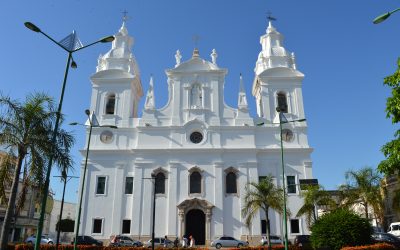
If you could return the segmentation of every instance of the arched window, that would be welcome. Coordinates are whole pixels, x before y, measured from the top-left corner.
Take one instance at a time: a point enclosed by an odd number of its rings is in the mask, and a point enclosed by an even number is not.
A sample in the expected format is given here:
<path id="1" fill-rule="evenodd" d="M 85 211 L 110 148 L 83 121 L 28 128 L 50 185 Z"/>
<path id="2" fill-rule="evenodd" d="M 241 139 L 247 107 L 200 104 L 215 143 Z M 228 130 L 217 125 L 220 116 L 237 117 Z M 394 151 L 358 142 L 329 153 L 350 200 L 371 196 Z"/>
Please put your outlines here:
<path id="1" fill-rule="evenodd" d="M 281 111 L 279 112 L 287 113 L 288 111 L 287 98 L 285 93 L 284 92 L 280 92 L 277 94 L 278 106 L 279 107 Z"/>
<path id="2" fill-rule="evenodd" d="M 110 94 L 107 96 L 106 107 L 106 112 L 104 113 L 109 114 L 114 114 L 115 110 L 115 94 Z"/>
<path id="3" fill-rule="evenodd" d="M 190 193 L 201 193 L 201 174 L 199 172 L 195 171 L 190 176 Z"/>
<path id="4" fill-rule="evenodd" d="M 155 193 L 158 194 L 164 194 L 165 192 L 165 177 L 164 173 L 160 172 L 156 174 L 155 179 Z"/>
<path id="5" fill-rule="evenodd" d="M 237 193 L 237 183 L 236 179 L 237 177 L 235 173 L 234 172 L 230 172 L 226 174 L 226 193 L 231 194 Z"/>

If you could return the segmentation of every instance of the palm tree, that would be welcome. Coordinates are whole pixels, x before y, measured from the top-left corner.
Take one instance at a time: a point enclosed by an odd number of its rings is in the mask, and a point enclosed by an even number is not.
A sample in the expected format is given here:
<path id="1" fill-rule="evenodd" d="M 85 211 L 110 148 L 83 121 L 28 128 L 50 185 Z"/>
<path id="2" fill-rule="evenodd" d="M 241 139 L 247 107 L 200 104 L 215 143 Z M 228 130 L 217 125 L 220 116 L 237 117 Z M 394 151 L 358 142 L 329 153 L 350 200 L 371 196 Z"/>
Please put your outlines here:
<path id="1" fill-rule="evenodd" d="M 357 171 L 350 170 L 345 173 L 347 184 L 341 186 L 340 189 L 344 195 L 345 199 L 344 200 L 347 206 L 356 204 L 360 204 L 364 207 L 365 218 L 369 219 L 369 213 L 368 215 L 369 208 L 373 208 L 376 218 L 382 220 L 384 211 L 383 206 L 383 196 L 380 188 L 380 184 L 382 179 L 381 176 L 370 167 L 365 167 Z"/>
<path id="2" fill-rule="evenodd" d="M 258 183 L 252 182 L 248 183 L 245 187 L 245 193 L 242 211 L 242 215 L 245 219 L 246 226 L 250 227 L 252 220 L 259 210 L 263 210 L 265 214 L 266 218 L 266 229 L 268 245 L 269 249 L 271 249 L 270 232 L 270 226 L 269 215 L 268 213 L 270 208 L 282 213 L 283 209 L 283 189 L 276 187 L 273 181 L 273 177 L 270 175 Z"/>
<path id="3" fill-rule="evenodd" d="M 36 93 L 27 96 L 25 102 L 21 103 L 8 97 L 0 95 L 0 145 L 7 148 L 10 157 L 7 161 L 2 161 L 0 168 L 0 185 L 8 182 L 11 173 L 6 171 L 11 170 L 12 180 L 11 189 L 1 234 L 1 242 L 0 249 L 6 249 L 11 218 L 15 213 L 14 208 L 16 204 L 18 184 L 22 183 L 25 188 L 32 185 L 41 190 L 47 169 L 47 164 L 51 153 L 53 155 L 54 163 L 61 168 L 71 168 L 73 163 L 69 153 L 74 141 L 73 135 L 61 129 L 58 132 L 56 142 L 52 142 L 53 127 L 56 117 L 56 113 L 53 104 L 52 98 L 43 93 Z M 4 185 L 1 185 L 0 192 L 1 198 L 5 200 Z M 24 175 L 22 180 L 20 180 L 21 170 L 24 162 Z M 14 163 L 14 168 L 9 168 L 12 162 Z M 23 193 L 26 191 L 22 188 Z M 21 200 L 20 204 L 24 204 Z"/>
<path id="4" fill-rule="evenodd" d="M 317 220 L 316 206 L 326 206 L 329 208 L 335 207 L 335 202 L 331 197 L 328 192 L 324 190 L 322 186 L 318 185 L 308 185 L 304 191 L 299 195 L 304 199 L 304 203 L 297 213 L 296 217 L 306 216 L 307 226 L 310 228 L 313 223 Z"/>

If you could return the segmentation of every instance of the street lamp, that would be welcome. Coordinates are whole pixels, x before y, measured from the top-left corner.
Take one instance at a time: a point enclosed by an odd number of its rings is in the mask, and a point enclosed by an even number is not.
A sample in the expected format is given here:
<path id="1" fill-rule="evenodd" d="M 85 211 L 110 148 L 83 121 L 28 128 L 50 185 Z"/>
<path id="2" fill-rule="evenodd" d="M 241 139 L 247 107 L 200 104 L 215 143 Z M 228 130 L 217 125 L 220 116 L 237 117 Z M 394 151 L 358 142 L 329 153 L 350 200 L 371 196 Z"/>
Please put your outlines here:
<path id="1" fill-rule="evenodd" d="M 66 83 L 71 60 L 72 60 L 71 67 L 76 69 L 77 65 L 73 59 L 71 55 L 75 52 L 83 49 L 98 43 L 105 43 L 113 41 L 115 37 L 111 36 L 105 37 L 97 41 L 84 46 L 81 43 L 77 38 L 74 32 L 61 41 L 62 44 L 56 41 L 31 22 L 25 22 L 24 25 L 29 29 L 34 32 L 42 34 L 54 43 L 63 49 L 68 52 L 67 62 L 63 80 L 61 93 L 56 116 L 56 119 L 52 136 L 52 143 L 55 143 L 58 131 L 61 111 Z M 38 226 L 35 245 L 35 250 L 39 250 L 43 227 L 46 204 L 49 188 L 50 177 L 54 154 L 55 153 L 51 152 L 49 158 L 47 170 L 46 177 L 44 185 L 41 206 L 41 211 Z M 66 41 L 69 39 L 69 43 Z"/>
<path id="2" fill-rule="evenodd" d="M 284 238 L 284 242 L 285 250 L 288 250 L 288 237 L 287 218 L 286 197 L 285 174 L 284 158 L 283 145 L 283 133 L 282 124 L 294 122 L 301 122 L 306 121 L 306 119 L 290 120 L 292 121 L 283 120 L 284 116 L 284 109 L 280 107 L 277 107 L 276 110 L 279 114 L 280 137 L 281 155 L 282 178 L 282 182 L 284 209 L 283 213 L 284 229 L 284 234 L 285 232 Z"/>
<path id="3" fill-rule="evenodd" d="M 81 213 L 82 207 L 83 194 L 84 190 L 86 174 L 88 158 L 89 154 L 90 145 L 92 129 L 94 127 L 105 127 L 117 129 L 118 128 L 117 126 L 109 125 L 101 125 L 97 124 L 96 118 L 94 122 L 92 118 L 96 116 L 93 113 L 93 117 L 90 116 L 90 110 L 86 109 L 84 113 L 88 116 L 89 126 L 89 132 L 87 145 L 86 149 L 86 153 L 83 174 L 81 190 L 80 195 L 79 207 L 78 212 L 78 216 L 76 222 L 76 227 L 74 245 L 74 250 L 78 249 L 77 248 L 77 240 L 79 232 L 80 222 Z M 70 123 L 70 125 L 83 125 L 76 122 L 72 122 L 74 123 Z M 93 123 L 96 122 L 96 124 Z"/>
<path id="4" fill-rule="evenodd" d="M 149 179 L 153 180 L 153 203 L 152 220 L 152 250 L 156 249 L 155 248 L 154 244 L 155 234 L 155 221 L 156 197 L 156 184 L 157 176 L 153 173 L 152 175 L 151 173 L 151 178 L 142 178 L 145 179 Z M 161 179 L 165 180 L 166 178 L 164 177 Z"/>
<path id="5" fill-rule="evenodd" d="M 68 170 L 64 169 L 61 176 L 52 176 L 55 177 L 61 178 L 64 183 L 63 188 L 62 198 L 61 203 L 58 226 L 57 231 L 56 246 L 56 250 L 58 250 L 60 236 L 61 228 L 61 224 L 63 212 L 64 203 L 65 191 L 67 182 L 73 178 L 79 178 L 76 176 L 69 176 L 67 175 L 67 171 Z"/>
<path id="6" fill-rule="evenodd" d="M 373 21 L 374 24 L 378 24 L 384 21 L 392 15 L 390 14 L 392 14 L 400 10 L 400 8 L 398 8 L 394 10 L 383 14 L 375 18 Z"/>

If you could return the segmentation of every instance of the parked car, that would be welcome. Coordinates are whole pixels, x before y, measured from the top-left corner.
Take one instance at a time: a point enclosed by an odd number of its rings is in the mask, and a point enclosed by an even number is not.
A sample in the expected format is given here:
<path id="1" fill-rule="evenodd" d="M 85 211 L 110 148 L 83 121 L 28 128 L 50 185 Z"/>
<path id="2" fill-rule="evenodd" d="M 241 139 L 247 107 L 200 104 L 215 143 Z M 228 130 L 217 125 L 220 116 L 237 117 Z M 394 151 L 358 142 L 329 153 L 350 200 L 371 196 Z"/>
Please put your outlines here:
<path id="1" fill-rule="evenodd" d="M 52 239 L 45 235 L 42 235 L 40 244 L 52 244 L 54 243 L 53 239 Z M 31 244 L 35 244 L 36 240 L 36 235 L 32 235 L 28 237 L 25 241 L 26 243 Z"/>
<path id="2" fill-rule="evenodd" d="M 103 246 L 103 242 L 99 240 L 92 238 L 94 237 L 88 236 L 78 236 L 77 239 L 77 245 L 90 245 Z M 73 244 L 74 244 L 75 239 L 70 243 Z"/>
<path id="3" fill-rule="evenodd" d="M 110 246 L 126 246 L 141 247 L 144 245 L 139 241 L 134 240 L 127 236 L 121 235 L 117 235 L 115 236 L 114 236 L 110 243 Z"/>
<path id="4" fill-rule="evenodd" d="M 248 243 L 248 242 L 235 239 L 236 238 L 225 236 L 223 236 L 211 242 L 211 246 L 216 248 L 219 249 L 222 247 L 241 247 L 250 245 Z"/>
<path id="5" fill-rule="evenodd" d="M 311 245 L 310 235 L 297 235 L 294 240 L 294 245 L 300 247 L 298 248 L 309 250 L 313 249 Z"/>
<path id="6" fill-rule="evenodd" d="M 389 233 L 395 236 L 400 237 L 400 222 L 394 222 L 390 224 L 389 228 L 387 233 Z"/>
<path id="7" fill-rule="evenodd" d="M 279 236 L 272 235 L 270 236 L 271 244 L 272 245 L 283 245 L 283 241 L 281 240 Z M 260 242 L 262 246 L 268 245 L 267 237 L 265 236 L 263 236 Z"/>
<path id="8" fill-rule="evenodd" d="M 161 238 L 158 237 L 154 238 L 154 246 L 157 247 L 163 247 L 165 242 L 165 238 Z M 152 241 L 151 239 L 144 243 L 143 247 L 151 248 L 152 246 Z M 167 239 L 166 242 L 166 244 L 168 248 L 172 248 L 174 244 L 173 243 L 171 240 Z"/>
<path id="9" fill-rule="evenodd" d="M 378 232 L 379 233 L 374 233 L 372 234 L 372 238 L 375 243 L 387 243 L 392 245 L 397 248 L 400 248 L 400 239 L 397 237 L 393 235 L 388 233 L 384 233 Z"/>

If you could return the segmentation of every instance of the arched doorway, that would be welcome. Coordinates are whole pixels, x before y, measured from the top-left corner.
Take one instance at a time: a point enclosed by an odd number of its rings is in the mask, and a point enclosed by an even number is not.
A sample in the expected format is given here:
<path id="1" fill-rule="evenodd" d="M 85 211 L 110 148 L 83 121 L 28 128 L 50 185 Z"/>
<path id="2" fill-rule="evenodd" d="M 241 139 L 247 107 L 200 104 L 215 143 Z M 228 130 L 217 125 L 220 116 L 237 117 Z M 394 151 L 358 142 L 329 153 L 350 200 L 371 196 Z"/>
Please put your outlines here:
<path id="1" fill-rule="evenodd" d="M 205 245 L 205 233 L 206 229 L 205 224 L 205 215 L 203 211 L 199 209 L 193 209 L 188 212 L 187 213 L 185 219 L 186 223 L 185 224 L 185 234 L 188 238 L 191 234 L 194 237 L 196 246 L 197 245 Z"/>

